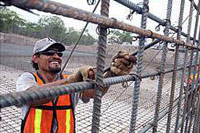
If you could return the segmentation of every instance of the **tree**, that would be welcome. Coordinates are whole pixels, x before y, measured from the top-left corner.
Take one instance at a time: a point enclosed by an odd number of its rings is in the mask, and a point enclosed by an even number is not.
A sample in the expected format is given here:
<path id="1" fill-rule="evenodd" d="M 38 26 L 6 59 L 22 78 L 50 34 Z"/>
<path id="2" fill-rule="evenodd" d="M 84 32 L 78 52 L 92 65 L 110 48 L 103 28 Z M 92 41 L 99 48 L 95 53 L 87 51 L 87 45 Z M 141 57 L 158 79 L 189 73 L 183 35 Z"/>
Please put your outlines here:
<path id="1" fill-rule="evenodd" d="M 56 16 L 48 17 L 50 16 L 46 16 L 42 18 L 41 18 L 38 23 L 41 27 L 42 30 L 41 31 L 42 36 L 51 37 L 51 38 L 56 40 L 58 41 L 62 41 L 65 36 L 66 30 L 66 28 L 65 28 L 63 20 Z"/>
<path id="2" fill-rule="evenodd" d="M 0 32 L 7 32 L 18 33 L 20 28 L 24 26 L 26 22 L 27 21 L 19 17 L 19 15 L 17 13 L 6 8 L 0 8 Z"/>
<path id="3" fill-rule="evenodd" d="M 72 27 L 66 28 L 64 25 L 64 24 L 63 20 L 56 16 L 45 16 L 40 19 L 39 19 L 38 23 L 28 22 L 21 18 L 19 16 L 17 13 L 6 8 L 0 8 L 0 32 L 14 33 L 37 38 L 42 38 L 49 37 L 57 41 L 63 42 L 65 44 L 70 45 L 75 43 L 79 37 L 80 33 L 81 32 L 77 31 Z M 89 34 L 87 30 L 86 30 L 79 43 L 79 44 L 88 45 L 93 44 L 96 40 Z"/>

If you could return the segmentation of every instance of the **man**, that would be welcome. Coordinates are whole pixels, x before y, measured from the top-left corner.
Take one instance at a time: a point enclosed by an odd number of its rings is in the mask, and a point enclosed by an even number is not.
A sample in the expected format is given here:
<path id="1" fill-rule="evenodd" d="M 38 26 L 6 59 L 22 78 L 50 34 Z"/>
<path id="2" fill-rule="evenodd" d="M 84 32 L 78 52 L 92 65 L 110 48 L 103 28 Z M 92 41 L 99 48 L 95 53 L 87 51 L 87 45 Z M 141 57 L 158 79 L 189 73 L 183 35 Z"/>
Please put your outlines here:
<path id="1" fill-rule="evenodd" d="M 22 108 L 22 117 L 21 132 L 26 133 L 75 133 L 75 124 L 74 109 L 79 99 L 80 99 L 84 102 L 88 102 L 90 98 L 94 97 L 94 89 L 83 92 L 85 93 L 76 93 L 65 95 L 59 96 L 58 98 L 52 99 L 49 98 L 41 100 L 36 103 L 30 103 Z M 60 73 L 61 69 L 62 57 L 63 53 L 62 53 L 65 49 L 64 45 L 53 40 L 49 38 L 45 38 L 36 42 L 33 50 L 32 61 L 33 66 L 36 70 L 35 74 L 27 72 L 21 75 L 18 79 L 16 85 L 17 91 L 21 91 L 33 89 L 36 89 L 38 85 L 42 87 L 48 87 L 52 85 L 60 85 L 66 83 L 66 77 L 68 83 L 76 82 L 80 82 L 89 78 L 94 80 L 95 69 L 89 66 L 84 67 L 79 69 L 78 72 L 68 76 Z M 104 76 L 106 77 L 129 74 L 133 66 L 136 62 L 136 58 L 121 50 L 118 55 L 114 57 L 111 63 L 111 68 L 109 71 L 105 72 Z M 101 88 L 104 95 L 108 88 Z"/>

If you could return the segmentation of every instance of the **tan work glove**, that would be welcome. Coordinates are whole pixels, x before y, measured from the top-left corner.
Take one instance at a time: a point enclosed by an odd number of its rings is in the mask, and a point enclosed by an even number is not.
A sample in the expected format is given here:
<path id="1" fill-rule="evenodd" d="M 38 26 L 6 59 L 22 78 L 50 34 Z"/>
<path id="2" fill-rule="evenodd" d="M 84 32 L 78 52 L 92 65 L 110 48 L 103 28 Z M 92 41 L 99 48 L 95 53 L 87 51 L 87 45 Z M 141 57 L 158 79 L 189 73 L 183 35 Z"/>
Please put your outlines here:
<path id="1" fill-rule="evenodd" d="M 95 71 L 94 73 L 95 68 L 91 66 L 86 66 L 82 67 L 75 73 L 68 76 L 68 83 L 78 82 L 85 81 L 88 79 L 94 79 L 95 75 Z"/>
<path id="2" fill-rule="evenodd" d="M 77 72 L 73 74 L 68 76 L 68 83 L 78 82 L 85 81 L 89 79 L 90 79 L 94 80 L 95 76 L 95 70 L 97 70 L 93 67 L 89 66 L 85 66 L 81 68 L 80 68 Z M 90 90 L 85 91 L 81 93 L 81 98 L 83 99 L 84 97 L 84 99 L 88 98 L 86 99 L 90 98 L 94 98 L 95 93 L 94 89 L 90 89 Z"/>
<path id="3" fill-rule="evenodd" d="M 125 51 L 120 51 L 117 53 L 118 54 L 114 56 L 111 61 L 110 69 L 113 74 L 114 72 L 114 75 L 118 76 L 122 75 L 126 75 L 130 73 L 133 67 L 134 64 L 135 66 L 137 59 L 135 56 L 131 55 L 129 55 L 129 53 Z"/>

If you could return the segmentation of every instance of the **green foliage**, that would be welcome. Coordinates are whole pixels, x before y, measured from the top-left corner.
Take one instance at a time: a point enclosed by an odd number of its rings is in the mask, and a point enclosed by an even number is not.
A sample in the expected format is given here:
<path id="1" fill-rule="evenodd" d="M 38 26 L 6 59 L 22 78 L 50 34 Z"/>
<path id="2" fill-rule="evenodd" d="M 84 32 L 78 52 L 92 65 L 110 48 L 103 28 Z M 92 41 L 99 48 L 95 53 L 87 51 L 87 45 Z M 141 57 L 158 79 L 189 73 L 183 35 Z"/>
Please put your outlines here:
<path id="1" fill-rule="evenodd" d="M 0 32 L 11 33 L 19 34 L 32 37 L 39 38 L 49 37 L 57 41 L 59 41 L 67 45 L 69 45 L 74 44 L 77 40 L 80 34 L 80 32 L 75 30 L 73 27 L 66 28 L 64 25 L 64 24 L 63 20 L 56 16 L 45 16 L 39 19 L 38 23 L 27 22 L 27 21 L 19 17 L 19 15 L 17 13 L 6 8 L 0 8 L 0 23 L 1 27 L 0 28 Z M 96 43 L 96 39 L 95 39 L 89 34 L 87 30 L 86 30 L 79 43 L 80 44 L 85 45 L 89 45 L 94 44 L 95 41 Z"/>
<path id="2" fill-rule="evenodd" d="M 121 32 L 118 30 L 111 30 L 110 33 L 108 40 L 108 41 L 113 43 L 122 44 L 123 42 L 127 42 L 132 43 L 132 37 L 130 32 L 126 32 L 126 31 Z"/>
<path id="3" fill-rule="evenodd" d="M 6 8 L 0 8 L 0 32 L 6 32 L 10 33 L 11 32 L 15 32 L 21 27 L 23 27 L 26 22 L 23 18 L 22 20 L 17 13 Z"/>

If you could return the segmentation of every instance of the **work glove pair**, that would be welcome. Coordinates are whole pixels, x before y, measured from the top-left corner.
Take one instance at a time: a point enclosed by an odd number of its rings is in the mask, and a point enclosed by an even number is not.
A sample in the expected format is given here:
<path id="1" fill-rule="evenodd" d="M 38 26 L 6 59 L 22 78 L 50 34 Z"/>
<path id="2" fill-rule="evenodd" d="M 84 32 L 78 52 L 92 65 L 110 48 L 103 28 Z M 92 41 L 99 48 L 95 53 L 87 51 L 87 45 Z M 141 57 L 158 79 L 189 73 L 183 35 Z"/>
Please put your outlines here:
<path id="1" fill-rule="evenodd" d="M 104 73 L 104 77 L 118 76 L 125 75 L 129 74 L 131 71 L 133 67 L 136 63 L 137 60 L 135 56 L 131 55 L 129 55 L 129 53 L 125 51 L 120 51 L 111 59 L 110 68 Z M 96 68 L 95 68 L 91 66 L 85 66 L 81 68 L 77 71 L 77 72 L 71 75 L 69 75 L 68 80 L 69 83 L 75 82 L 79 82 L 84 81 L 90 79 L 94 79 L 95 77 Z"/>
<path id="2" fill-rule="evenodd" d="M 137 60 L 135 56 L 131 55 L 129 55 L 129 53 L 125 51 L 119 51 L 111 60 L 110 67 L 111 68 L 106 71 L 105 71 L 104 75 L 105 79 L 106 77 L 110 77 L 117 76 L 126 75 L 130 73 L 133 67 L 136 63 Z M 94 80 L 95 78 L 96 68 L 95 68 L 91 66 L 85 66 L 81 68 L 77 71 L 77 72 L 71 75 L 69 75 L 68 80 L 69 83 L 85 81 L 90 80 Z M 82 96 L 90 98 L 93 98 L 94 96 L 94 90 L 89 90 L 83 93 L 82 92 Z M 102 88 L 104 94 L 107 92 L 108 88 Z"/>

